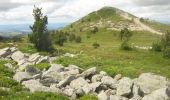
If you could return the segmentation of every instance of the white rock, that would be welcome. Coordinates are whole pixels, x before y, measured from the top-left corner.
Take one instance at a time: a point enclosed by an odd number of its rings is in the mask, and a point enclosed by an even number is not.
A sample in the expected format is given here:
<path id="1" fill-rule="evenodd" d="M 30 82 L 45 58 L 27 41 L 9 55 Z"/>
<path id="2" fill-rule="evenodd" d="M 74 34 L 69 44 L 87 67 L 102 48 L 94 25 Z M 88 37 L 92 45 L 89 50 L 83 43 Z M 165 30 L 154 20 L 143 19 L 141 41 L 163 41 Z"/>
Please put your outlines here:
<path id="1" fill-rule="evenodd" d="M 25 57 L 23 53 L 21 51 L 17 51 L 13 53 L 11 57 L 13 60 L 19 63 L 21 60 L 26 59 L 23 57 Z"/>
<path id="2" fill-rule="evenodd" d="M 115 95 L 111 95 L 110 98 L 110 100 L 129 100 L 127 98 Z"/>
<path id="3" fill-rule="evenodd" d="M 139 85 L 141 90 L 143 91 L 145 95 L 150 93 L 158 89 L 166 87 L 166 86 L 168 83 L 168 82 L 167 78 L 153 74 L 154 73 L 143 73 L 143 75 L 142 73 L 136 81 L 137 85 Z"/>
<path id="4" fill-rule="evenodd" d="M 162 88 L 160 89 L 159 89 L 155 91 L 154 91 L 150 94 L 149 94 L 142 98 L 144 99 L 141 100 L 170 100 L 170 95 L 169 97 L 170 94 L 167 94 L 167 88 Z"/>
<path id="5" fill-rule="evenodd" d="M 0 50 L 0 57 L 4 57 L 4 58 L 8 56 L 11 52 L 10 53 L 10 48 L 8 46 L 7 48 L 1 49 Z"/>
<path id="6" fill-rule="evenodd" d="M 57 84 L 57 87 L 66 87 L 64 86 L 71 84 L 69 83 L 75 79 L 75 77 L 73 76 L 68 76 L 67 78 L 59 82 L 59 84 Z"/>
<path id="7" fill-rule="evenodd" d="M 109 76 L 103 76 L 103 78 L 101 80 L 102 83 L 113 89 L 117 88 L 116 87 L 116 83 L 118 82 L 111 77 Z"/>
<path id="8" fill-rule="evenodd" d="M 32 77 L 29 73 L 25 72 L 17 72 L 13 77 L 13 79 L 17 81 L 18 82 L 24 81 L 32 78 Z"/>
<path id="9" fill-rule="evenodd" d="M 95 74 L 97 72 L 96 67 L 93 67 L 85 71 L 81 74 L 83 77 L 88 77 Z"/>
<path id="10" fill-rule="evenodd" d="M 83 87 L 83 86 L 88 84 L 88 83 L 84 78 L 80 77 L 74 80 L 70 83 L 70 86 L 75 89 L 79 89 Z"/>
<path id="11" fill-rule="evenodd" d="M 131 89 L 132 91 L 133 82 L 130 78 L 125 77 L 123 78 L 119 81 L 119 82 L 117 86 L 117 95 L 123 96 L 127 96 L 130 95 L 131 91 L 132 93 Z"/>
<path id="12" fill-rule="evenodd" d="M 103 91 L 101 91 L 98 95 L 98 99 L 101 100 L 110 100 L 110 97 Z"/>
<path id="13" fill-rule="evenodd" d="M 96 82 L 101 82 L 101 80 L 103 76 L 100 74 L 95 74 L 97 75 L 93 75 L 91 80 L 93 83 Z"/>
<path id="14" fill-rule="evenodd" d="M 31 55 L 30 56 L 28 59 L 28 61 L 33 63 L 34 64 L 42 57 L 38 54 L 40 53 L 36 53 Z"/>

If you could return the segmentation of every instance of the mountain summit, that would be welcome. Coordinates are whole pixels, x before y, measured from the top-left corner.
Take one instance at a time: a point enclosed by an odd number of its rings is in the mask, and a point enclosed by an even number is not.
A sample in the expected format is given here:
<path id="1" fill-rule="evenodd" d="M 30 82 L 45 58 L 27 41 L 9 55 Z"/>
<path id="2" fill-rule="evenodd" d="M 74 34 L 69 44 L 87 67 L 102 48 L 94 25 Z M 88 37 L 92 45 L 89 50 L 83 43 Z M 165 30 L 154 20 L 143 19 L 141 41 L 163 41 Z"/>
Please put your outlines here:
<path id="1" fill-rule="evenodd" d="M 148 31 L 152 33 L 161 34 L 163 34 L 165 31 L 170 29 L 170 26 L 147 19 L 139 18 L 129 13 L 124 11 L 117 8 L 111 7 L 103 7 L 103 8 L 97 11 L 95 11 L 89 14 L 76 22 L 70 25 L 73 26 L 76 28 L 80 28 L 82 30 L 87 30 L 95 27 L 102 28 L 106 28 L 108 30 L 114 30 L 119 31 L 124 28 L 127 28 L 131 30 L 132 31 Z"/>

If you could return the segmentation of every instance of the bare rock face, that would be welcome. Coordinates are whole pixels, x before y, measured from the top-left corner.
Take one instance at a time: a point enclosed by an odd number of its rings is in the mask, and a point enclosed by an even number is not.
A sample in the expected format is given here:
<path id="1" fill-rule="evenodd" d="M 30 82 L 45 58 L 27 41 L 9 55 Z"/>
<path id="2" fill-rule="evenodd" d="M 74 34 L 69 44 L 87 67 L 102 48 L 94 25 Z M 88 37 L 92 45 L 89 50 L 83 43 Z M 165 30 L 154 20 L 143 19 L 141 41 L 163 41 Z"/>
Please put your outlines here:
<path id="1" fill-rule="evenodd" d="M 163 77 L 164 76 L 159 76 L 152 73 L 143 73 L 145 74 L 141 74 L 137 80 L 137 86 L 138 84 L 141 90 L 142 90 L 145 95 L 152 93 L 152 92 L 161 88 L 163 88 L 167 86 L 168 82 L 167 78 Z"/>
<path id="2" fill-rule="evenodd" d="M 119 81 L 119 82 L 117 86 L 117 95 L 124 96 L 129 96 L 131 94 L 132 90 L 133 82 L 130 78 L 125 77 L 123 78 Z"/>

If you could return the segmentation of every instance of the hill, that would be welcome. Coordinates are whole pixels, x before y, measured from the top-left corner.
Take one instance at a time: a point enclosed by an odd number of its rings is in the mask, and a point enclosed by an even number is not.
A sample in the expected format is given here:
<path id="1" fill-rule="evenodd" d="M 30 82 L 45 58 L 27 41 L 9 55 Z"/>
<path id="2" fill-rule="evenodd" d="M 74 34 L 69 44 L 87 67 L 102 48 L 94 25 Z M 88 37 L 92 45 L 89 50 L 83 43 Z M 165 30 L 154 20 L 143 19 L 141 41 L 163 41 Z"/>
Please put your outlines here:
<path id="1" fill-rule="evenodd" d="M 119 31 L 124 28 L 127 28 L 133 31 L 148 31 L 152 33 L 161 34 L 162 34 L 166 31 L 164 30 L 170 30 L 170 25 L 163 24 L 153 21 L 146 19 L 142 19 L 135 16 L 131 14 L 116 8 L 110 7 L 105 7 L 97 11 L 91 13 L 74 23 L 67 27 L 66 29 L 71 30 L 79 29 L 80 30 L 86 30 L 91 29 L 95 27 L 102 28 L 106 28 L 108 30 L 115 30 Z"/>

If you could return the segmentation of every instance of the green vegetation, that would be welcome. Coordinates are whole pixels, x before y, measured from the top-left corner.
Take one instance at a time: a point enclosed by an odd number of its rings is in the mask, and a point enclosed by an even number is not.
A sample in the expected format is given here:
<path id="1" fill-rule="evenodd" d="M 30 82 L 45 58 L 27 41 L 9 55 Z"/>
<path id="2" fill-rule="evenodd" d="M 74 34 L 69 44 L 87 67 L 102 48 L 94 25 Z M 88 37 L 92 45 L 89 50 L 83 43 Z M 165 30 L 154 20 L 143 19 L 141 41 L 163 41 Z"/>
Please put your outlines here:
<path id="1" fill-rule="evenodd" d="M 30 26 L 31 31 L 32 29 L 32 33 L 33 34 L 29 35 L 30 42 L 32 42 L 39 52 L 40 51 L 51 51 L 52 49 L 52 45 L 51 41 L 50 36 L 47 29 L 48 20 L 47 16 L 43 16 L 42 12 L 40 11 L 43 9 L 37 8 L 35 7 L 33 11 L 33 14 L 35 21 L 33 26 Z"/>
<path id="2" fill-rule="evenodd" d="M 99 46 L 100 48 L 100 43 L 99 45 L 96 41 L 94 44 L 93 42 L 93 46 L 96 50 Z"/>
<path id="3" fill-rule="evenodd" d="M 30 65 L 32 66 L 39 69 L 40 70 L 44 70 L 44 69 L 48 70 L 50 66 L 50 64 L 48 63 L 38 63 L 40 64 Z"/>

